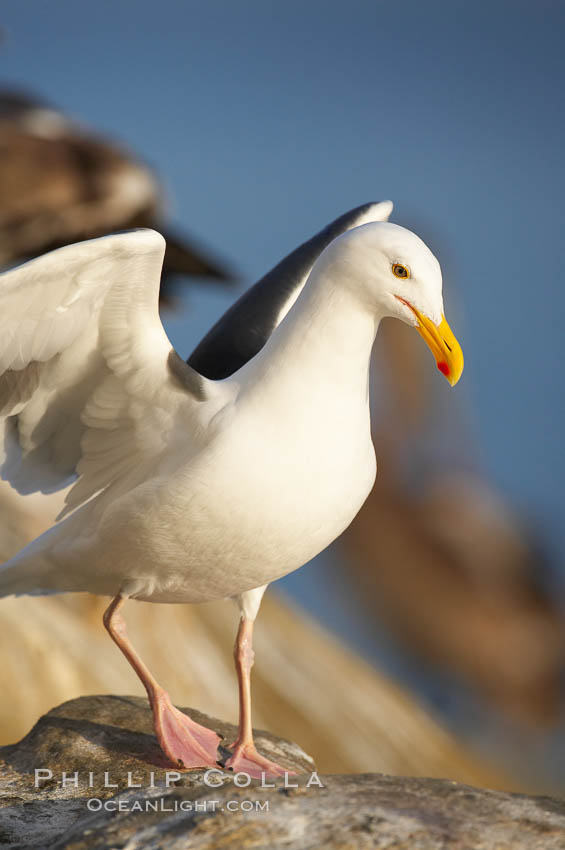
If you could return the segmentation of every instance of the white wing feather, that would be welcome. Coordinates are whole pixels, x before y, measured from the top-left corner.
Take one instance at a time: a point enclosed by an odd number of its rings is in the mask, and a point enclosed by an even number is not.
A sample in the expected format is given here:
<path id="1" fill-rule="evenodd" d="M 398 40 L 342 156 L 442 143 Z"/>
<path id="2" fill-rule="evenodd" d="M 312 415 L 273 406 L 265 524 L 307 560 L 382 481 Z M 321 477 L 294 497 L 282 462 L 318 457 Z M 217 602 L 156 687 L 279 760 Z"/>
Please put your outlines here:
<path id="1" fill-rule="evenodd" d="M 75 508 L 96 493 L 121 480 L 142 480 L 159 460 L 168 442 L 168 432 L 178 431 L 179 418 L 188 425 L 203 397 L 204 380 L 187 366 L 183 382 L 176 379 L 168 364 L 172 349 L 158 316 L 158 293 L 165 242 L 159 234 L 149 229 L 109 236 L 62 248 L 0 275 L 0 410 L 3 454 L 1 474 L 20 492 L 51 492 L 68 484 L 72 477 L 81 476 L 68 495 L 66 512 Z"/>

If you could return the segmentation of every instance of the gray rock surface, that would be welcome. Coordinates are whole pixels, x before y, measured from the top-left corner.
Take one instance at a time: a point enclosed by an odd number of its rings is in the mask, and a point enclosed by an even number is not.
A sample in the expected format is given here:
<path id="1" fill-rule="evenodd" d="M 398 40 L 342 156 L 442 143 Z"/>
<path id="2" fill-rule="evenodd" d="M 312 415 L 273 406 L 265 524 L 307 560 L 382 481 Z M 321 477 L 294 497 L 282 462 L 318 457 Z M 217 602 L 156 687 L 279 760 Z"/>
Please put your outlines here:
<path id="1" fill-rule="evenodd" d="M 288 850 L 388 848 L 398 850 L 563 850 L 565 846 L 565 802 L 547 797 L 534 797 L 478 789 L 445 780 L 395 777 L 372 774 L 316 777 L 312 760 L 296 745 L 258 730 L 258 748 L 298 773 L 264 786 L 260 782 L 222 770 L 179 772 L 165 764 L 152 734 L 150 713 L 145 699 L 105 696 L 72 700 L 46 714 L 20 743 L 0 749 L 0 848 L 53 848 L 59 850 L 161 849 L 172 850 L 212 850 L 216 848 L 284 848 Z M 212 727 L 227 739 L 234 737 L 235 727 L 184 708 L 191 717 Z"/>

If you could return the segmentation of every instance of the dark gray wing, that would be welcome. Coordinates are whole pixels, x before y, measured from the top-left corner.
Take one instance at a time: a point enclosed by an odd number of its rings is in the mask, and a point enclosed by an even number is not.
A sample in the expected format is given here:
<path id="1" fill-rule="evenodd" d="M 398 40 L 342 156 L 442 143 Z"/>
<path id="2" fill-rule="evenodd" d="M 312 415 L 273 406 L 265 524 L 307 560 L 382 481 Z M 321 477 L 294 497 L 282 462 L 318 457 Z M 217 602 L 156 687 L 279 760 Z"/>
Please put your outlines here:
<path id="1" fill-rule="evenodd" d="M 392 202 L 386 201 L 379 203 L 368 203 L 351 210 L 335 220 L 309 240 L 298 247 L 248 290 L 231 306 L 206 335 L 187 360 L 188 364 L 205 377 L 215 380 L 220 380 L 230 376 L 259 352 L 284 316 L 300 292 L 315 262 L 326 246 L 341 234 L 352 228 L 371 221 L 387 220 L 392 210 Z"/>

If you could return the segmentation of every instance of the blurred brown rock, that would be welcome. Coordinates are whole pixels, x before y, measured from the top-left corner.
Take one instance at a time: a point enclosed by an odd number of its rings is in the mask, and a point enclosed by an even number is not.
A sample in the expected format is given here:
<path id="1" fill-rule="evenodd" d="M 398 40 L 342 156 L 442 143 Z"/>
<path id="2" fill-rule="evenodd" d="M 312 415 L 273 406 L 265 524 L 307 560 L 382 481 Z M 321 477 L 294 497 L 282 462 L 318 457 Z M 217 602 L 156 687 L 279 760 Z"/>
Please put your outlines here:
<path id="1" fill-rule="evenodd" d="M 380 385 L 374 438 L 379 468 L 375 489 L 340 543 L 351 584 L 370 617 L 378 616 L 411 652 L 461 676 L 506 715 L 527 724 L 550 724 L 558 719 L 563 700 L 562 688 L 564 629 L 561 607 L 539 581 L 539 557 L 518 517 L 475 469 L 474 449 L 462 407 L 457 405 L 460 386 L 449 394 L 450 411 L 446 412 L 444 388 L 413 331 L 396 321 L 384 325 L 377 357 Z"/>

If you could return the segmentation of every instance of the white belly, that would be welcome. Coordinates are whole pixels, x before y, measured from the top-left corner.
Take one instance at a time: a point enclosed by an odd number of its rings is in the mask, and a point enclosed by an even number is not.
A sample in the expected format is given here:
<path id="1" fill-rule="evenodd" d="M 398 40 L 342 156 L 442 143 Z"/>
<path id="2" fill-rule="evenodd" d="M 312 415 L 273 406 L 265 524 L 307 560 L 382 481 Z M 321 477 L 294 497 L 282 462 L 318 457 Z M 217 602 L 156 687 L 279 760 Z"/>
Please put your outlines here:
<path id="1" fill-rule="evenodd" d="M 110 508 L 97 528 L 96 561 L 85 570 L 93 592 L 113 594 L 124 588 L 137 598 L 165 602 L 198 602 L 232 596 L 274 580 L 303 565 L 333 541 L 348 526 L 367 497 L 375 478 L 376 464 L 368 426 L 362 428 L 353 420 L 351 432 L 331 429 L 332 445 L 323 430 L 315 440 L 301 421 L 277 435 L 264 422 L 259 430 L 241 417 L 229 427 L 229 439 L 221 437 L 172 477 L 142 485 Z M 88 541 L 65 549 L 66 559 L 89 561 Z"/>

